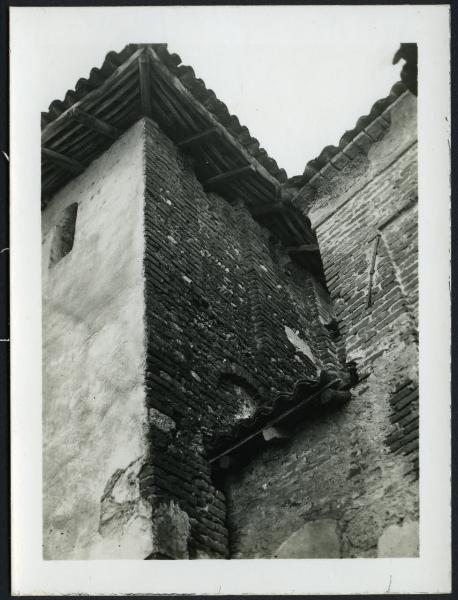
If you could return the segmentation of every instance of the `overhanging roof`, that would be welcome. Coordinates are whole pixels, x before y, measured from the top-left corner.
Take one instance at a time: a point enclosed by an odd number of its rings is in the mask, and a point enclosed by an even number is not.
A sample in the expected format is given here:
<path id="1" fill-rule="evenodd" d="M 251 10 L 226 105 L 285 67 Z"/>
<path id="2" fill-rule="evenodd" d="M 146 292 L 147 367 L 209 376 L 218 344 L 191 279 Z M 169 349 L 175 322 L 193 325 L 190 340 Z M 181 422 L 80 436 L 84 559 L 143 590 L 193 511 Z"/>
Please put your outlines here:
<path id="1" fill-rule="evenodd" d="M 88 79 L 79 79 L 74 90 L 68 91 L 63 101 L 53 101 L 47 113 L 42 113 L 42 208 L 46 205 L 53 194 L 85 169 L 91 162 L 105 151 L 121 133 L 143 116 L 153 118 L 165 133 L 184 151 L 191 156 L 196 175 L 206 190 L 217 191 L 229 201 L 243 200 L 255 219 L 270 229 L 291 252 L 291 258 L 319 273 L 321 266 L 314 235 L 307 220 L 291 203 L 281 200 L 280 185 L 287 180 L 286 174 L 250 134 L 205 85 L 203 81 L 196 78 L 192 68 L 181 65 L 181 57 L 169 53 L 166 44 L 130 44 L 119 53 L 109 52 L 101 69 L 92 69 Z"/>
<path id="2" fill-rule="evenodd" d="M 312 181 L 331 163 L 339 170 L 337 165 L 342 154 L 350 157 L 359 153 L 373 143 L 379 140 L 383 135 L 384 130 L 390 122 L 390 109 L 398 100 L 402 96 L 408 91 L 416 96 L 418 87 L 417 80 L 417 57 L 418 51 L 416 43 L 401 43 L 393 59 L 393 65 L 403 58 L 405 62 L 401 72 L 401 80 L 393 85 L 387 97 L 377 100 L 372 106 L 369 113 L 359 118 L 355 126 L 343 134 L 337 146 L 329 145 L 322 150 L 319 156 L 308 162 L 302 175 L 290 177 L 285 187 L 301 187 Z"/>

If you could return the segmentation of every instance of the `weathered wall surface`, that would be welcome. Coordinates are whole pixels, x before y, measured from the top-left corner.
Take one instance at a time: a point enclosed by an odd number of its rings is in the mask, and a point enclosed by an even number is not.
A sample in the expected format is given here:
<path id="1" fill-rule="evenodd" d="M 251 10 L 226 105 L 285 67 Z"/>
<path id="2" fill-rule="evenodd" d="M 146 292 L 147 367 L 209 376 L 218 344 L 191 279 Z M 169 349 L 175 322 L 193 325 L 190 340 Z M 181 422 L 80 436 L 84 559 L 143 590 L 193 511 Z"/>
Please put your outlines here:
<path id="1" fill-rule="evenodd" d="M 317 369 L 336 362 L 335 347 L 319 320 L 309 273 L 291 264 L 286 254 L 253 219 L 242 203 L 232 206 L 217 194 L 204 192 L 186 159 L 152 121 L 146 119 L 146 193 L 145 216 L 146 250 L 145 254 L 146 306 L 148 341 L 146 362 L 151 434 L 150 465 L 142 471 L 142 493 L 154 507 L 153 521 L 166 524 L 177 534 L 175 543 L 157 537 L 153 555 L 174 557 L 229 556 L 224 495 L 214 486 L 206 456 L 206 441 L 213 432 L 251 413 L 259 402 L 270 399 L 280 391 L 290 391 L 296 379 L 316 375 Z"/>
<path id="2" fill-rule="evenodd" d="M 54 197 L 43 215 L 44 552 L 46 558 L 334 557 L 416 555 L 418 544 L 418 435 L 416 225 L 416 147 L 415 98 L 406 93 L 384 113 L 362 143 L 308 184 L 295 200 L 315 226 L 340 338 L 324 326 L 333 310 L 313 276 L 291 261 L 278 242 L 254 221 L 242 200 L 232 206 L 217 193 L 204 193 L 189 161 L 149 118 L 138 123 L 80 176 Z M 273 400 L 280 392 L 291 392 L 295 382 L 346 361 L 355 361 L 362 378 L 349 405 L 319 411 L 300 424 L 290 441 L 275 442 L 230 473 L 224 487 L 213 477 L 208 461 L 208 444 L 213 434 L 252 414 L 260 403 Z M 69 223 L 75 202 L 78 206 L 73 247 Z"/>
<path id="3" fill-rule="evenodd" d="M 100 158 L 91 164 L 85 172 L 56 194 L 43 214 L 43 429 L 44 557 L 48 559 L 145 558 L 151 551 L 151 507 L 139 496 L 138 476 L 146 449 L 144 426 L 146 419 L 144 375 L 145 360 L 143 258 L 144 241 L 143 230 L 144 179 L 143 174 L 143 125 L 139 123 L 127 132 Z M 61 259 L 50 266 L 50 254 L 60 249 L 56 239 L 65 207 L 78 203 L 73 248 Z"/>
<path id="4" fill-rule="evenodd" d="M 327 282 L 334 303 L 336 319 L 345 344 L 346 360 L 355 361 L 363 379 L 353 391 L 353 400 L 344 407 L 316 416 L 298 427 L 297 433 L 287 445 L 267 450 L 241 470 L 231 473 L 227 488 L 233 557 L 347 557 L 414 556 L 418 554 L 418 461 L 417 292 L 417 227 L 416 98 L 407 91 L 377 120 L 368 133 L 359 136 L 359 146 L 353 145 L 338 163 L 331 164 L 302 190 L 295 201 L 311 219 L 319 241 Z M 375 268 L 370 282 L 371 266 Z"/>

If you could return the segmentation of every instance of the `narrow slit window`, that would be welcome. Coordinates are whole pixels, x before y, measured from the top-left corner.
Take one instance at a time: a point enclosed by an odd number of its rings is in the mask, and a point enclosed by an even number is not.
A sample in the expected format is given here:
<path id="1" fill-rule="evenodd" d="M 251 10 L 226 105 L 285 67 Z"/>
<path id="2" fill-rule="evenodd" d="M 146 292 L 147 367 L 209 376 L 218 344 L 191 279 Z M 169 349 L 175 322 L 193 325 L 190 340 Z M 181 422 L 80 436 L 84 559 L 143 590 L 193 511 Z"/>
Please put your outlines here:
<path id="1" fill-rule="evenodd" d="M 74 242 L 75 230 L 78 207 L 78 203 L 74 203 L 66 207 L 60 220 L 55 229 L 51 247 L 49 267 L 51 267 L 56 264 L 72 250 Z"/>

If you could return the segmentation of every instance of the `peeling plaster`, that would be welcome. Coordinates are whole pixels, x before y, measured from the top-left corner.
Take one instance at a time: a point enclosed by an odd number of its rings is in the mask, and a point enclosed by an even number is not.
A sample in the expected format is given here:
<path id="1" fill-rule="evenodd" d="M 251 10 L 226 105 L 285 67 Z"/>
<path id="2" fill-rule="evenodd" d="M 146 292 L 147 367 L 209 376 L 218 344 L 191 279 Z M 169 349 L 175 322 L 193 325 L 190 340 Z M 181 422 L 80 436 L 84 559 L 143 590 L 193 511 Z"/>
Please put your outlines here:
<path id="1" fill-rule="evenodd" d="M 141 120 L 120 137 L 107 151 L 53 197 L 42 215 L 43 358 L 43 550 L 45 559 L 132 558 L 144 559 L 151 545 L 151 527 L 146 527 L 147 506 L 136 501 L 131 514 L 126 504 L 104 500 L 104 511 L 113 511 L 112 520 L 104 519 L 100 530 L 101 498 L 108 482 L 112 476 L 118 498 L 123 479 L 121 471 L 147 453 L 146 431 L 148 417 L 145 404 L 145 360 L 143 259 L 144 250 L 143 221 L 144 184 L 143 173 L 143 124 Z M 53 230 L 65 208 L 75 202 L 79 203 L 73 249 L 52 268 L 48 268 Z"/>
<path id="2" fill-rule="evenodd" d="M 311 349 L 307 343 L 298 336 L 298 331 L 294 331 L 285 325 L 284 329 L 287 337 L 290 343 L 295 347 L 297 351 L 303 354 L 313 362 L 315 362 L 315 358 L 313 354 Z"/>

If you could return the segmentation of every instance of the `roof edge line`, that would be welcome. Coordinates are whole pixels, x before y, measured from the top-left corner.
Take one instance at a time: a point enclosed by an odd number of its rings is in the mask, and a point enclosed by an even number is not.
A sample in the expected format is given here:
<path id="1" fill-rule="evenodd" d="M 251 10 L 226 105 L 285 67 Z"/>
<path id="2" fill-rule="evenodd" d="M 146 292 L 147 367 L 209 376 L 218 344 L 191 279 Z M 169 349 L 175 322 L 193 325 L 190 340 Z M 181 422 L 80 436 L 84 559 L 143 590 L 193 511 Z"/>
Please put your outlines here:
<path id="1" fill-rule="evenodd" d="M 221 134 L 247 161 L 251 165 L 253 165 L 257 172 L 274 186 L 275 189 L 279 188 L 280 183 L 261 163 L 257 158 L 249 153 L 244 147 L 218 119 L 208 110 L 180 80 L 165 66 L 155 51 L 152 47 L 148 47 L 146 51 L 149 55 L 158 69 L 172 84 L 193 106 L 200 114 L 210 121 L 211 125 L 216 127 Z"/>
<path id="2" fill-rule="evenodd" d="M 75 108 L 80 108 L 84 103 L 93 99 L 102 94 L 113 84 L 122 72 L 126 70 L 138 59 L 140 55 L 144 53 L 144 48 L 139 48 L 110 75 L 102 84 L 86 94 L 79 100 L 70 106 L 57 117 L 51 121 L 42 129 L 41 136 L 41 143 L 44 144 L 50 140 L 54 134 L 58 132 L 60 127 L 66 120 L 71 113 Z"/>

